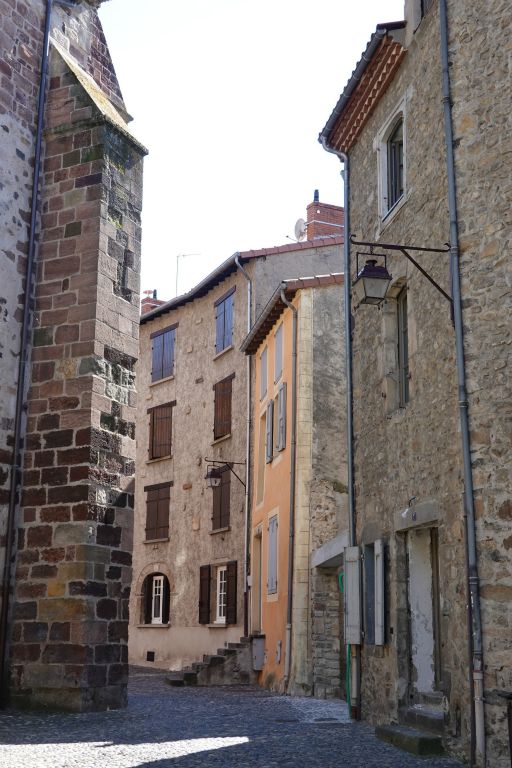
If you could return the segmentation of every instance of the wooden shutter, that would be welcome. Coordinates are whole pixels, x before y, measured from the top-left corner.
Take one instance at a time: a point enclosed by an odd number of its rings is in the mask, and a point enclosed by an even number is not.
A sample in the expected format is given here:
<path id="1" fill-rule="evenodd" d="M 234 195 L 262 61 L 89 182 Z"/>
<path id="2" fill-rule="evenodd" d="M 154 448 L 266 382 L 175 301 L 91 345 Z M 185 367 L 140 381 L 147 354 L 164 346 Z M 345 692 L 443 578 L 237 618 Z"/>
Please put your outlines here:
<path id="1" fill-rule="evenodd" d="M 199 601 L 199 624 L 206 624 L 210 623 L 210 589 L 211 569 L 211 565 L 205 565 L 200 567 Z"/>
<path id="2" fill-rule="evenodd" d="M 267 593 L 271 594 L 277 592 L 277 549 L 278 527 L 278 516 L 274 516 L 269 519 L 268 532 L 268 561 L 267 584 Z"/>
<path id="3" fill-rule="evenodd" d="M 278 393 L 278 414 L 277 427 L 278 431 L 277 442 L 277 450 L 282 451 L 286 446 L 286 383 L 282 383 L 279 388 Z"/>
<path id="4" fill-rule="evenodd" d="M 215 349 L 217 353 L 224 349 L 224 308 L 223 303 L 216 306 L 216 338 Z"/>
<path id="5" fill-rule="evenodd" d="M 163 335 L 159 334 L 152 339 L 152 365 L 151 378 L 153 382 L 162 378 L 163 354 Z"/>
<path id="6" fill-rule="evenodd" d="M 375 645 L 385 645 L 385 548 L 384 541 L 380 539 L 375 541 L 374 545 L 375 561 Z"/>
<path id="7" fill-rule="evenodd" d="M 148 410 L 150 417 L 149 457 L 151 459 L 161 458 L 171 455 L 172 439 L 172 409 L 176 402 L 176 401 L 153 407 Z"/>
<path id="8" fill-rule="evenodd" d="M 232 409 L 232 381 L 235 375 L 233 374 L 214 385 L 214 439 L 218 439 L 231 433 Z"/>
<path id="9" fill-rule="evenodd" d="M 267 347 L 265 347 L 260 357 L 260 400 L 263 400 L 266 394 L 267 390 Z"/>
<path id="10" fill-rule="evenodd" d="M 168 538 L 169 531 L 170 491 L 173 482 L 152 486 L 146 486 L 144 490 L 147 492 L 146 521 L 146 528 L 145 530 L 146 540 L 151 540 L 163 538 Z"/>
<path id="11" fill-rule="evenodd" d="M 361 575 L 360 554 L 358 546 L 354 547 L 347 547 L 344 551 L 344 571 L 345 577 L 344 581 L 345 589 L 344 609 L 345 613 L 345 643 L 359 645 L 361 642 L 361 602 L 360 587 Z"/>
<path id="12" fill-rule="evenodd" d="M 152 608 L 152 585 L 153 577 L 150 575 L 145 578 L 143 584 L 141 596 L 141 623 L 146 624 L 151 624 Z"/>
<path id="13" fill-rule="evenodd" d="M 273 456 L 273 414 L 274 404 L 272 400 L 270 400 L 267 405 L 266 412 L 266 442 L 265 447 L 266 463 L 271 463 Z"/>
<path id="14" fill-rule="evenodd" d="M 232 561 L 227 563 L 226 604 L 226 624 L 236 624 L 237 618 L 237 561 Z"/>
<path id="15" fill-rule="evenodd" d="M 232 343 L 233 321 L 233 294 L 226 299 L 224 303 L 224 348 L 229 347 Z"/>
<path id="16" fill-rule="evenodd" d="M 175 335 L 175 329 L 163 333 L 163 338 L 162 372 L 162 378 L 166 378 L 172 376 L 174 372 L 174 357 Z"/>
<path id="17" fill-rule="evenodd" d="M 165 625 L 169 623 L 170 604 L 170 590 L 169 581 L 165 575 L 164 577 L 163 583 L 162 602 L 162 621 Z"/>
<path id="18" fill-rule="evenodd" d="M 220 469 L 221 475 L 221 482 L 219 486 L 213 488 L 213 501 L 212 524 L 212 530 L 228 527 L 230 523 L 230 486 L 231 474 L 230 470 L 227 466 Z"/>

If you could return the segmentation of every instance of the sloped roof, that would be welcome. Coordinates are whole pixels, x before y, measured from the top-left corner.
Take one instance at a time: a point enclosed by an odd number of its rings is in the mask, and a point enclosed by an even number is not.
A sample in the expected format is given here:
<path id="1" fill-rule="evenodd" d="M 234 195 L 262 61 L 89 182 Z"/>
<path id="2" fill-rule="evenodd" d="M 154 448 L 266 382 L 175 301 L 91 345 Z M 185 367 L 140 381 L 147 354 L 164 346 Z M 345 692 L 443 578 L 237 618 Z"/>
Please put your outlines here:
<path id="1" fill-rule="evenodd" d="M 406 48 L 402 44 L 405 21 L 383 23 L 378 25 L 349 80 L 326 124 L 319 135 L 319 141 L 324 145 L 346 153 L 352 148 L 374 109 L 392 80 L 406 52 Z"/>
<path id="2" fill-rule="evenodd" d="M 272 255 L 309 249 L 322 248 L 334 245 L 342 245 L 344 241 L 342 236 L 320 238 L 315 240 L 305 241 L 267 248 L 237 252 L 221 263 L 218 267 L 187 293 L 174 298 L 145 314 L 140 318 L 140 323 L 143 324 L 171 311 L 207 294 L 211 290 L 237 269 L 236 262 L 237 256 L 241 264 L 252 259 L 267 257 Z"/>
<path id="3" fill-rule="evenodd" d="M 343 283 L 344 277 L 343 273 L 333 273 L 329 274 L 285 280 L 281 282 L 254 324 L 239 349 L 249 355 L 255 353 L 287 306 L 283 301 L 281 293 L 284 292 L 286 298 L 289 302 L 299 290 L 311 288 L 324 287 Z"/>
<path id="4" fill-rule="evenodd" d="M 148 150 L 142 145 L 130 131 L 126 122 L 120 113 L 113 105 L 95 81 L 63 48 L 60 44 L 51 38 L 51 44 L 65 62 L 68 67 L 105 119 L 118 130 L 144 154 L 148 154 Z"/>

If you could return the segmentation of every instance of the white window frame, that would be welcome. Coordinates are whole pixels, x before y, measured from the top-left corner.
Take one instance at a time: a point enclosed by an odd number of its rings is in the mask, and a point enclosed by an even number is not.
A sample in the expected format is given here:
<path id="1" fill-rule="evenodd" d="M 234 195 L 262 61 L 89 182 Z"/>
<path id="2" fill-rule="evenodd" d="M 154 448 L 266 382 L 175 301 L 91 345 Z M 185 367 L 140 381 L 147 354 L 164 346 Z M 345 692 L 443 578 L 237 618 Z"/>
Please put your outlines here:
<path id="1" fill-rule="evenodd" d="M 163 609 L 164 587 L 164 575 L 156 575 L 152 577 L 151 590 L 152 590 L 151 605 L 151 624 L 163 624 Z"/>
<path id="2" fill-rule="evenodd" d="M 225 565 L 217 567 L 216 580 L 216 614 L 215 623 L 224 624 L 226 623 L 227 600 L 227 566 Z"/>
<path id="3" fill-rule="evenodd" d="M 390 113 L 374 140 L 373 147 L 377 154 L 378 172 L 378 192 L 379 214 L 380 220 L 383 225 L 388 223 L 405 202 L 407 197 L 407 93 Z M 403 193 L 393 206 L 388 207 L 388 141 L 400 120 L 403 124 Z"/>

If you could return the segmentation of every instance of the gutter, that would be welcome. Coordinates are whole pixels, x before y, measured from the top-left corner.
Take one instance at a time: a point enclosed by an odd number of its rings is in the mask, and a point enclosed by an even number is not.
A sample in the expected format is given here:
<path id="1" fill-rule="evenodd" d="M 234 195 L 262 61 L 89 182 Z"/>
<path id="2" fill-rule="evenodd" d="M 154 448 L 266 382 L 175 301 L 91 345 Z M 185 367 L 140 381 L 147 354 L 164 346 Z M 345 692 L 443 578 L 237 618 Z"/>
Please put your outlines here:
<path id="1" fill-rule="evenodd" d="M 291 454 L 289 518 L 288 576 L 287 615 L 285 642 L 285 659 L 284 678 L 285 690 L 288 690 L 291 664 L 291 647 L 293 592 L 293 568 L 295 525 L 295 491 L 296 469 L 296 443 L 297 419 L 296 415 L 297 397 L 297 329 L 298 309 L 286 298 L 285 285 L 282 285 L 280 294 L 283 304 L 290 308 L 293 314 L 292 339 L 292 403 Z"/>
<path id="2" fill-rule="evenodd" d="M 251 480 L 250 469 L 250 445 L 252 422 L 251 416 L 252 394 L 252 371 L 251 356 L 247 354 L 246 369 L 247 381 L 246 388 L 247 392 L 246 407 L 246 472 L 244 518 L 244 637 L 249 636 L 249 598 L 248 583 L 250 542 L 249 531 L 250 499 L 250 484 Z M 250 333 L 252 322 L 252 282 L 246 270 L 240 262 L 240 254 L 236 252 L 234 260 L 236 265 L 247 281 L 247 332 Z"/>
<path id="3" fill-rule="evenodd" d="M 476 527 L 475 519 L 473 478 L 472 473 L 467 389 L 466 381 L 460 276 L 459 240 L 452 111 L 451 102 L 448 45 L 448 22 L 446 0 L 440 0 L 440 31 L 445 138 L 448 188 L 448 201 L 450 221 L 450 261 L 455 333 L 459 407 L 463 461 L 464 493 L 464 513 L 466 546 L 468 640 L 471 662 L 469 682 L 472 701 L 471 734 L 471 765 L 484 767 L 486 763 L 486 745 L 484 699 L 484 673 L 481 612 L 480 605 Z"/>
<path id="4" fill-rule="evenodd" d="M 324 129 L 319 138 L 324 150 L 337 156 L 344 166 L 342 173 L 344 188 L 344 219 L 345 225 L 343 270 L 344 274 L 344 303 L 346 390 L 346 403 L 347 423 L 346 432 L 348 503 L 349 521 L 349 546 L 356 546 L 356 518 L 354 484 L 353 395 L 352 337 L 350 247 L 350 167 L 348 155 L 333 148 L 328 145 Z M 361 669 L 361 654 L 359 645 L 347 645 L 347 662 L 349 666 L 351 679 L 349 709 L 352 719 L 358 720 L 361 716 L 361 693 L 360 689 Z"/>
<path id="5" fill-rule="evenodd" d="M 30 220 L 28 253 L 25 277 L 25 300 L 23 311 L 14 424 L 14 440 L 7 519 L 5 559 L 2 588 L 2 601 L 0 617 L 0 698 L 3 702 L 7 698 L 8 676 L 8 619 L 11 613 L 10 594 L 12 571 L 12 561 L 14 554 L 14 533 L 16 525 L 16 518 L 18 489 L 22 468 L 23 439 L 22 424 L 25 407 L 26 372 L 29 365 L 29 339 L 31 331 L 31 316 L 35 254 L 37 216 L 39 201 L 39 187 L 47 75 L 52 4 L 52 0 L 47 0 L 39 87 L 34 166 Z"/>

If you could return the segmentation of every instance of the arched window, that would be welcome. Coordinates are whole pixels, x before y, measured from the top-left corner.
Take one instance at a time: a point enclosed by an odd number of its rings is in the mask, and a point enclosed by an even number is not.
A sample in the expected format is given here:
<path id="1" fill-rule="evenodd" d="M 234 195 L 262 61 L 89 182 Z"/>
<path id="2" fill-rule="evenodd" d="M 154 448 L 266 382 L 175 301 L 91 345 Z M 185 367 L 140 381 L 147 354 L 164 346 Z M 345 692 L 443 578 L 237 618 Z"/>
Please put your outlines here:
<path id="1" fill-rule="evenodd" d="M 146 624 L 169 624 L 169 609 L 170 597 L 169 580 L 163 573 L 152 573 L 146 577 L 143 583 L 141 599 L 141 623 Z"/>
<path id="2" fill-rule="evenodd" d="M 404 191 L 404 170 L 403 147 L 403 121 L 401 118 L 393 129 L 387 141 L 387 167 L 388 171 L 387 175 L 388 189 L 388 210 L 390 210 L 402 196 Z"/>

